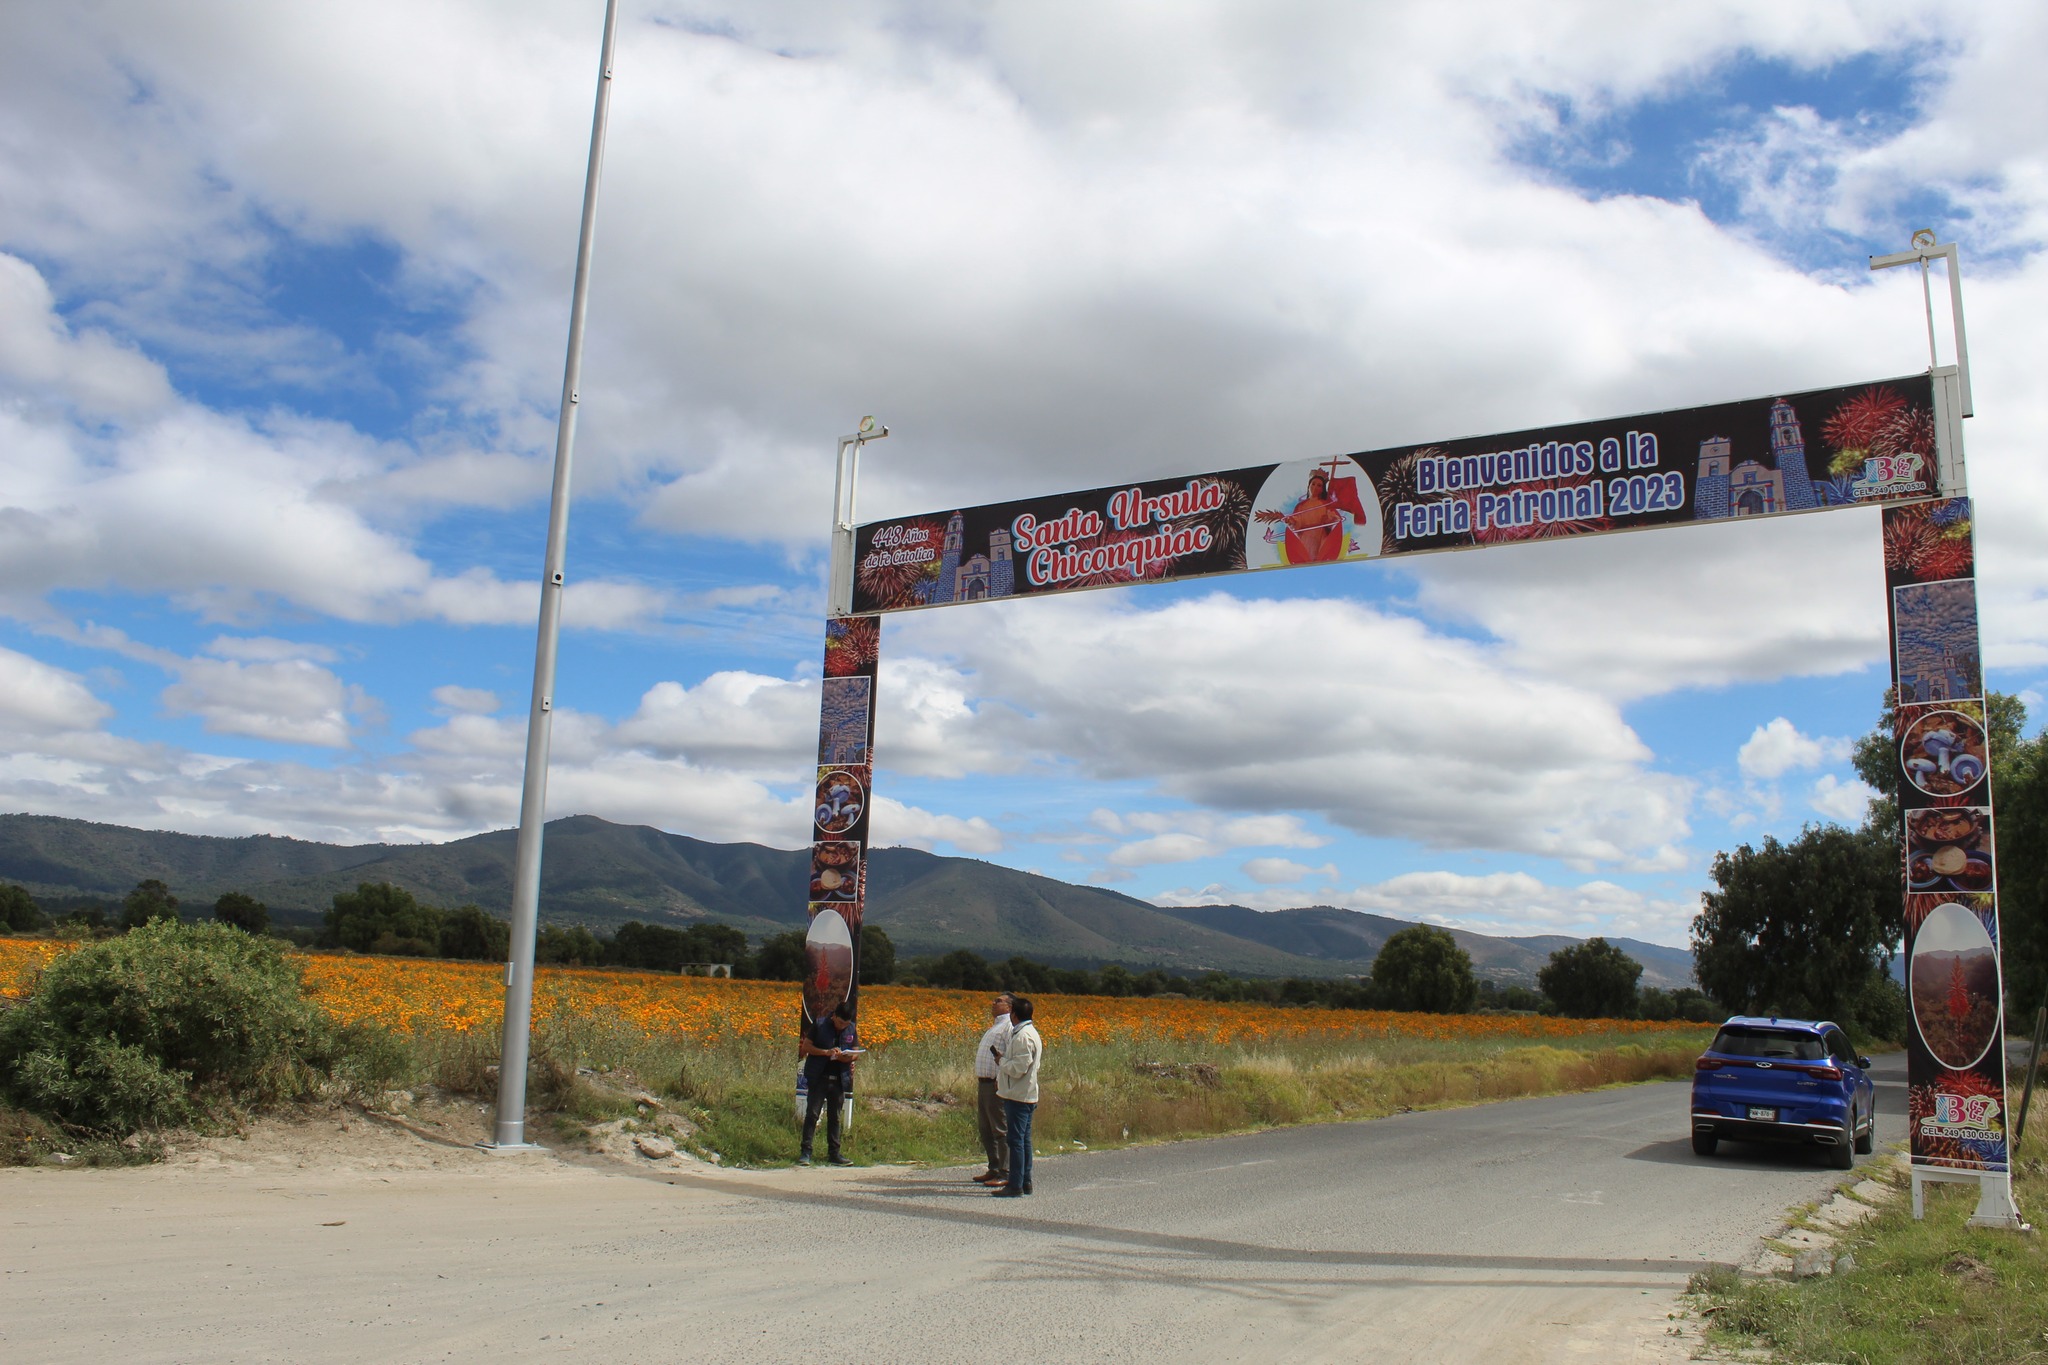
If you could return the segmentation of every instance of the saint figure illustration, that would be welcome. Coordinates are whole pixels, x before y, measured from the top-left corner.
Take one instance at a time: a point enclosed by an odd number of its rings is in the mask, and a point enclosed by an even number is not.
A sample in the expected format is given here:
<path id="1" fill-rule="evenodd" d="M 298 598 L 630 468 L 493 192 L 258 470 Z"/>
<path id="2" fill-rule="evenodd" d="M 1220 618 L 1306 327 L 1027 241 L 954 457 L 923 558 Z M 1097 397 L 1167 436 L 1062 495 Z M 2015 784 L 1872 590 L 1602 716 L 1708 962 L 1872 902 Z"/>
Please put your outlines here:
<path id="1" fill-rule="evenodd" d="M 1334 459 L 1310 472 L 1305 493 L 1286 511 L 1262 509 L 1253 514 L 1257 520 L 1268 524 L 1267 540 L 1281 537 L 1283 561 L 1290 565 L 1337 561 L 1345 556 L 1353 531 L 1367 519 L 1359 500 L 1356 477 L 1334 477 L 1339 462 Z"/>

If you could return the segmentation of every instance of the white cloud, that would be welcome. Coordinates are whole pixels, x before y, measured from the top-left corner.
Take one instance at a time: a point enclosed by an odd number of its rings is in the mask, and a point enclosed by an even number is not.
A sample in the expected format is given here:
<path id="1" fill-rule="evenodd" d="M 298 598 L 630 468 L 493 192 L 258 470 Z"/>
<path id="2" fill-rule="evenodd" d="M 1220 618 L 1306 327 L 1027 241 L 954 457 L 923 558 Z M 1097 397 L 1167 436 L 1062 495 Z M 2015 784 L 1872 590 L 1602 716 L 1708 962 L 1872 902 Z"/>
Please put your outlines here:
<path id="1" fill-rule="evenodd" d="M 74 675 L 26 655 L 0 647 L 0 725 L 13 732 L 74 731 L 94 728 L 113 712 Z"/>
<path id="2" fill-rule="evenodd" d="M 321 663 L 334 663 L 339 657 L 338 651 L 325 646 L 270 637 L 241 637 L 217 636 L 204 647 L 204 652 L 220 658 L 251 662 L 272 662 L 292 660 L 308 660 Z"/>
<path id="3" fill-rule="evenodd" d="M 1288 814 L 1234 818 L 1211 811 L 1115 811 L 1100 807 L 1090 815 L 1089 826 L 1118 840 L 1139 834 L 1147 835 L 1121 843 L 1106 855 L 1110 867 L 1133 868 L 1193 861 L 1226 853 L 1239 848 L 1267 846 L 1311 848 L 1330 843 L 1328 838 L 1308 830 L 1299 818 Z"/>
<path id="4" fill-rule="evenodd" d="M 452 684 L 434 688 L 431 695 L 435 702 L 447 711 L 489 716 L 500 708 L 501 702 L 496 692 Z"/>
<path id="5" fill-rule="evenodd" d="M 1849 825 L 1860 824 L 1866 816 L 1869 802 L 1877 796 L 1876 791 L 1858 779 L 1840 781 L 1832 774 L 1825 774 L 1816 781 L 1809 798 L 1812 808 L 1832 820 Z"/>
<path id="6" fill-rule="evenodd" d="M 732 671 L 715 673 L 691 689 L 672 681 L 660 682 L 644 694 L 635 713 L 619 725 L 620 741 L 662 756 L 687 756 L 691 760 L 771 780 L 788 781 L 816 764 L 819 694 L 816 682 L 793 682 L 750 673 Z"/>
<path id="7" fill-rule="evenodd" d="M 1484 648 L 1433 634 L 1417 622 L 1342 601 L 1243 601 L 1214 595 L 1146 611 L 1127 598 L 1091 595 L 1056 601 L 990 605 L 973 627 L 936 613 L 907 622 L 903 633 L 920 652 L 950 655 L 1001 708 L 983 705 L 972 724 L 1002 747 L 1096 780 L 1151 781 L 1165 795 L 1207 810 L 1293 817 L 1293 824 L 1249 827 L 1226 841 L 1298 844 L 1301 811 L 1352 831 L 1445 846 L 1534 852 L 1585 863 L 1669 866 L 1686 831 L 1687 783 L 1649 768 L 1650 754 L 1609 703 L 1590 693 L 1504 669 Z M 1195 847 L 1183 840 L 1135 848 L 1123 858 L 1151 861 Z"/>
<path id="8" fill-rule="evenodd" d="M 935 813 L 904 804 L 886 796 L 877 796 L 871 820 L 871 843 L 877 847 L 904 846 L 930 851 L 942 844 L 950 845 L 964 855 L 993 855 L 1004 850 L 1005 840 L 999 828 L 981 816 L 964 818 Z"/>
<path id="9" fill-rule="evenodd" d="M 1107 860 L 1110 865 L 1118 867 L 1138 867 L 1192 861 L 1210 856 L 1220 851 L 1220 846 L 1208 839 L 1185 832 L 1158 835 L 1126 844 L 1112 851 Z"/>
<path id="10" fill-rule="evenodd" d="M 1536 934 L 1615 935 L 1674 945 L 1684 945 L 1697 906 L 1693 901 L 1662 898 L 1600 879 L 1569 886 L 1554 885 L 1522 871 L 1473 875 L 1442 871 L 1405 873 L 1373 884 L 1315 890 L 1318 903 L 1497 935 L 1522 936 Z M 1153 897 L 1163 905 L 1238 903 L 1266 911 L 1300 906 L 1299 892 L 1269 889 L 1249 891 L 1222 885 L 1213 885 Z"/>
<path id="11" fill-rule="evenodd" d="M 240 735 L 282 743 L 344 748 L 350 740 L 349 712 L 364 705 L 332 671 L 304 659 L 257 663 L 199 657 L 182 664 L 179 681 L 164 689 L 161 700 L 170 713 L 198 716 L 209 733 Z"/>
<path id="12" fill-rule="evenodd" d="M 0 251 L 0 393 L 17 393 L 33 402 L 66 401 L 91 418 L 137 414 L 161 407 L 171 396 L 163 367 L 96 330 L 75 333 L 57 314 L 51 291 L 40 273 L 18 257 Z"/>
<path id="13" fill-rule="evenodd" d="M 0 758 L 0 807 L 227 836 L 263 832 L 348 843 L 441 841 L 516 823 L 524 754 L 524 718 L 470 713 L 442 700 L 456 715 L 408 736 L 409 747 L 389 755 L 348 752 L 319 767 L 295 761 L 218 756 L 120 739 L 99 729 L 110 711 L 70 675 L 0 648 L 0 729 L 11 733 L 11 752 Z M 791 849 L 809 842 L 809 799 L 799 774 L 784 771 L 774 782 L 728 767 L 650 751 L 600 718 L 564 708 L 554 712 L 548 815 L 590 813 L 623 823 L 645 823 L 715 841 L 746 841 Z M 217 731 L 295 744 L 330 745 L 347 729 L 347 709 L 362 702 L 337 680 L 310 679 L 305 661 L 260 664 L 194 659 L 167 695 Z M 982 855 L 1000 852 L 1005 843 L 997 826 L 884 798 L 875 803 L 874 841 Z M 476 702 L 483 693 L 443 688 L 459 701 Z"/>
<path id="14" fill-rule="evenodd" d="M 1315 868 L 1289 859 L 1274 857 L 1261 857 L 1248 860 L 1243 866 L 1243 872 L 1255 882 L 1265 886 L 1298 884 L 1313 877 L 1323 878 L 1333 882 L 1340 876 L 1336 865 L 1327 863 Z"/>
<path id="15" fill-rule="evenodd" d="M 1757 728 L 1739 750 L 1737 763 L 1745 777 L 1758 780 L 1773 780 L 1791 772 L 1810 769 L 1846 760 L 1853 746 L 1848 739 L 1806 736 L 1787 718 L 1780 716 Z"/>

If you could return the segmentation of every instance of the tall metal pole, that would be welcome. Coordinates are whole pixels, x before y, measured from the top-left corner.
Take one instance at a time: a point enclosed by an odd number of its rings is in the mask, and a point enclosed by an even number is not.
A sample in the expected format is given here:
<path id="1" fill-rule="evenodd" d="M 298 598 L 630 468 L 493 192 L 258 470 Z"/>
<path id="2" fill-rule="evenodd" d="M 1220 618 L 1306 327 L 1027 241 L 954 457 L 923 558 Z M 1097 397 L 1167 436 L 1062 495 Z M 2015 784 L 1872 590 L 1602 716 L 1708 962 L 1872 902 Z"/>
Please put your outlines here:
<path id="1" fill-rule="evenodd" d="M 512 920 L 494 1141 L 479 1145 L 499 1151 L 532 1149 L 523 1134 L 545 806 L 574 438 L 595 219 L 613 72 L 617 0 L 607 0 L 598 80 L 582 210 L 552 485 L 513 889 Z"/>
<path id="2" fill-rule="evenodd" d="M 1902 252 L 1870 257 L 1870 268 L 1874 271 L 1915 263 L 1921 265 L 1930 349 L 1930 369 L 1935 365 L 1933 309 L 1928 271 L 1929 263 L 1935 258 L 1945 259 L 1950 295 L 1954 347 L 1960 394 L 1960 417 L 1973 416 L 1973 399 L 1961 294 L 1959 254 L 1955 243 L 1940 244 L 1934 229 L 1922 229 L 1914 232 L 1912 249 Z"/>

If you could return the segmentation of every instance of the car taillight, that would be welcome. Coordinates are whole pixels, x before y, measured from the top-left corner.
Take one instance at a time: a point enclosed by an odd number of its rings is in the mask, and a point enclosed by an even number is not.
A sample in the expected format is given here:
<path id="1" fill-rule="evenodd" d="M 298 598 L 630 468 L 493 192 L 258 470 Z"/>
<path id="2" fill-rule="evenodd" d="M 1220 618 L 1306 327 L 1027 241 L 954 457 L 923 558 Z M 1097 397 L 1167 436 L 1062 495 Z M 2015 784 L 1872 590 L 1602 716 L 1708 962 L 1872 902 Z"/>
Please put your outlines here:
<path id="1" fill-rule="evenodd" d="M 1701 1072 L 1719 1069 L 1724 1063 L 1717 1059 L 1706 1056 L 1702 1056 L 1696 1060 L 1696 1070 Z"/>
<path id="2" fill-rule="evenodd" d="M 1801 1068 L 1806 1073 L 1823 1080 L 1839 1082 L 1843 1076 L 1842 1071 L 1837 1067 L 1830 1065 L 1814 1065 Z"/>

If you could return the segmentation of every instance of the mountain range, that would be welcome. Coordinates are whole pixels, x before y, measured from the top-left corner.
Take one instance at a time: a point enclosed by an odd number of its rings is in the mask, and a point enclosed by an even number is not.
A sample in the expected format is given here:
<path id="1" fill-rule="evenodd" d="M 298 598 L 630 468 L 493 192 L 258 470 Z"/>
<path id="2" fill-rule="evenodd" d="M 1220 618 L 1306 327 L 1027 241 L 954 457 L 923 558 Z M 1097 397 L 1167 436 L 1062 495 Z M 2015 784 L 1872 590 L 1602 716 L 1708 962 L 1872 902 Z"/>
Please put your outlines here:
<path id="1" fill-rule="evenodd" d="M 867 921 L 885 928 L 903 956 L 967 948 L 994 960 L 1018 954 L 1059 966 L 1124 965 L 1181 972 L 1219 970 L 1245 976 L 1339 976 L 1364 974 L 1383 942 L 1410 922 L 1322 905 L 1266 912 L 1233 905 L 1170 907 L 976 860 L 885 847 L 870 852 Z M 314 923 L 336 894 L 364 882 L 391 882 L 439 906 L 474 903 L 502 916 L 509 912 L 516 831 L 500 830 L 437 845 L 333 845 L 272 836 L 229 838 L 144 830 L 51 816 L 0 813 L 0 882 L 19 882 L 49 908 L 120 900 L 139 880 L 160 879 L 191 909 L 208 906 L 225 891 L 243 891 L 264 901 L 282 923 Z M 704 920 L 730 923 L 757 937 L 805 924 L 809 851 L 711 842 L 585 815 L 554 820 L 547 826 L 541 894 L 542 921 L 607 929 L 630 920 L 683 925 Z M 1562 935 L 1498 937 L 1451 929 L 1482 978 L 1530 985 L 1553 951 L 1582 941 Z M 1692 957 L 1684 950 L 1615 937 L 1609 940 L 1643 964 L 1642 985 L 1669 989 L 1691 983 Z"/>

